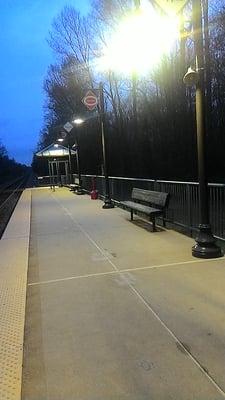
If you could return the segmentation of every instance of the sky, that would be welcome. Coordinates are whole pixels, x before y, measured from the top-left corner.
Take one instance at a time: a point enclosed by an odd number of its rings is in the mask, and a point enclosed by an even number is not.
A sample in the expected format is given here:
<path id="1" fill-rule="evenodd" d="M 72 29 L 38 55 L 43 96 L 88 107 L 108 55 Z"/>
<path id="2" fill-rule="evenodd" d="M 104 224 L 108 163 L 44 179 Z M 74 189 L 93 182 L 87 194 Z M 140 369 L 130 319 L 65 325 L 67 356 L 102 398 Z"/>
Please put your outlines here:
<path id="1" fill-rule="evenodd" d="M 90 10 L 90 6 L 91 0 L 0 0 L 0 46 L 1 50 L 0 73 L 0 140 L 6 148 L 10 158 L 14 158 L 18 162 L 29 165 L 32 161 L 32 157 L 38 143 L 40 130 L 43 122 L 43 108 L 44 100 L 43 83 L 49 64 L 54 63 L 55 57 L 46 40 L 53 18 L 57 16 L 65 5 L 72 5 L 84 15 Z"/>

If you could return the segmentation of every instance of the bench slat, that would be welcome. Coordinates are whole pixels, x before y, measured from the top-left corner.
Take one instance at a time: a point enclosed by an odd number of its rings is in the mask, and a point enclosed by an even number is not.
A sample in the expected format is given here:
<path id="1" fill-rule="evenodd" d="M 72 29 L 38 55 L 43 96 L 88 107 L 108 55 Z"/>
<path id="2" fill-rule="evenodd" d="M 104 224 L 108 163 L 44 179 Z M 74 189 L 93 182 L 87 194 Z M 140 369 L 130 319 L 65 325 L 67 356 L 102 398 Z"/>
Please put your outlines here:
<path id="1" fill-rule="evenodd" d="M 168 193 L 153 191 L 146 190 L 137 188 L 133 188 L 132 193 L 132 199 L 148 202 L 161 208 L 165 207 L 167 202 L 168 197 Z"/>
<path id="2" fill-rule="evenodd" d="M 162 210 L 147 206 L 137 203 L 130 201 L 125 201 L 120 203 L 126 207 L 142 212 L 148 215 L 155 214 L 162 214 Z"/>

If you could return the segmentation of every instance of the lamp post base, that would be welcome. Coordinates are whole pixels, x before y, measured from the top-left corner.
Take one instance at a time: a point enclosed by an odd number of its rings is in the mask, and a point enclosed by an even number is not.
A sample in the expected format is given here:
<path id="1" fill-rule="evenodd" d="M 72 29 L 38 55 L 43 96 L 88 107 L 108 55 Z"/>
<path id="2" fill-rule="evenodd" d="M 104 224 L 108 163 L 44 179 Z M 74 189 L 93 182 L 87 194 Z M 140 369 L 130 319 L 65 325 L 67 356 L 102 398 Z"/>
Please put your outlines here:
<path id="1" fill-rule="evenodd" d="M 192 255 L 197 258 L 202 258 L 206 259 L 222 257 L 223 255 L 222 251 L 220 247 L 216 245 L 216 241 L 212 234 L 210 225 L 205 225 L 201 224 L 200 226 L 199 224 L 199 232 L 196 238 L 196 243 L 192 248 Z"/>
<path id="2" fill-rule="evenodd" d="M 114 208 L 114 205 L 112 201 L 110 200 L 112 199 L 105 199 L 105 201 L 102 207 L 104 209 L 110 209 Z"/>

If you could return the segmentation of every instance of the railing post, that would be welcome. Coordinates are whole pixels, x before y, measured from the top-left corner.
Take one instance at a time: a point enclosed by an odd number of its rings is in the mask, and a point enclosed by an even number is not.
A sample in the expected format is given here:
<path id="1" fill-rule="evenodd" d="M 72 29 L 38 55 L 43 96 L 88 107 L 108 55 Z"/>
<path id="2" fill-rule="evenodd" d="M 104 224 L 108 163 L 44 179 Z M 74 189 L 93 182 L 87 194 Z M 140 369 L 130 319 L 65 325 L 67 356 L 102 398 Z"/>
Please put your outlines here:
<path id="1" fill-rule="evenodd" d="M 187 195 L 187 205 L 188 217 L 188 221 L 190 233 L 191 237 L 192 237 L 193 230 L 192 229 L 192 219 L 193 221 L 192 215 L 191 198 L 191 189 L 189 184 L 186 185 Z"/>

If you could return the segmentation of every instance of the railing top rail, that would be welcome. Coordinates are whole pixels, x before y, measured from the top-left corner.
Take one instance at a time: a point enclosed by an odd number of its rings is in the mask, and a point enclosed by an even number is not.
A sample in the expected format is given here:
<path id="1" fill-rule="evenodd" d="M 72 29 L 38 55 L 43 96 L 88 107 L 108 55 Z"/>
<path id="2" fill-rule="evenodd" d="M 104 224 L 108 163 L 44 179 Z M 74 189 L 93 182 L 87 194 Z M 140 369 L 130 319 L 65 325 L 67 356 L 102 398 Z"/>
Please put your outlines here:
<path id="1" fill-rule="evenodd" d="M 217 183 L 208 183 L 208 186 L 217 187 L 225 187 L 225 184 Z"/>
<path id="2" fill-rule="evenodd" d="M 161 183 L 176 184 L 194 185 L 198 185 L 198 182 L 186 181 L 174 181 L 170 180 L 172 181 L 160 180 L 156 180 L 155 182 Z"/>
<path id="3" fill-rule="evenodd" d="M 37 179 L 39 179 L 48 178 L 53 176 L 57 177 L 60 176 L 65 177 L 68 175 L 62 174 L 59 175 L 55 174 L 54 175 L 50 175 L 38 176 Z"/>
<path id="4" fill-rule="evenodd" d="M 155 180 L 153 179 L 141 178 L 125 177 L 113 176 L 109 176 L 110 179 L 123 180 L 127 180 L 136 181 L 136 180 L 140 181 L 155 182 Z M 93 177 L 100 178 L 104 178 L 104 175 L 96 175 L 82 174 L 82 176 L 87 177 Z"/>
<path id="5" fill-rule="evenodd" d="M 200 184 L 198 182 L 182 181 L 170 181 L 160 180 L 156 180 L 156 182 L 163 183 L 168 183 L 181 184 L 190 185 L 194 185 L 196 186 Z M 208 186 L 212 187 L 210 186 L 217 187 L 225 187 L 225 184 L 219 183 L 213 183 L 209 182 L 208 185 Z"/>
<path id="6" fill-rule="evenodd" d="M 122 177 L 119 177 L 109 176 L 110 179 L 120 180 L 131 181 L 151 182 L 170 184 L 190 185 L 191 186 L 198 186 L 199 184 L 198 182 L 184 181 L 174 181 L 158 180 L 143 178 Z M 209 182 L 208 185 L 210 187 L 218 187 L 225 188 L 225 183 L 215 183 Z M 105 179 L 103 175 L 98 175 L 82 174 L 83 177 L 93 177 Z M 46 176 L 38 176 L 38 180 L 39 179 L 49 178 L 51 176 L 48 175 L 44 175 Z M 51 177 L 57 177 L 59 175 L 52 175 Z M 77 176 L 77 174 L 73 174 L 73 176 Z M 60 175 L 63 176 L 67 176 L 65 175 Z"/>
<path id="7" fill-rule="evenodd" d="M 109 178 L 117 180 L 125 180 L 136 181 L 140 181 L 144 182 L 142 181 L 149 182 L 155 182 L 155 180 L 154 179 L 140 178 L 124 177 L 119 177 L 109 176 Z"/>
<path id="8" fill-rule="evenodd" d="M 189 185 L 198 186 L 199 184 L 198 182 L 188 181 L 176 181 L 170 180 L 172 181 L 162 180 L 158 180 L 143 178 L 125 177 L 113 176 L 109 176 L 110 179 L 120 180 L 148 182 L 164 183 L 171 184 Z M 212 182 L 208 183 L 208 186 L 219 187 L 225 187 L 225 184 L 221 183 L 210 183 Z M 104 176 L 102 175 L 98 175 L 82 174 L 82 176 L 87 177 L 93 177 L 100 178 L 104 178 Z"/>

